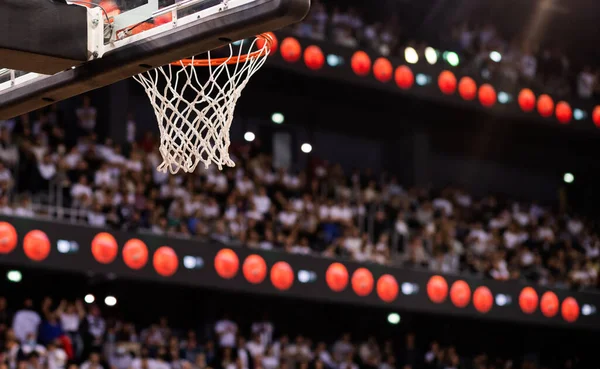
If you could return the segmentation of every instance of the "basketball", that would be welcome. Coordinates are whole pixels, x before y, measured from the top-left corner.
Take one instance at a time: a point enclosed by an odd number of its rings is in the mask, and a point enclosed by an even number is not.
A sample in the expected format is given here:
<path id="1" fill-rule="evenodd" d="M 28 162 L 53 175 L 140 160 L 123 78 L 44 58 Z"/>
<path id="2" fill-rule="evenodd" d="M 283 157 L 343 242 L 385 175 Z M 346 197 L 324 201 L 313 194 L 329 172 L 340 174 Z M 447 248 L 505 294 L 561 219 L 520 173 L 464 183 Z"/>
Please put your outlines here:
<path id="1" fill-rule="evenodd" d="M 114 237 L 110 234 L 106 232 L 101 232 L 94 237 L 91 244 L 92 253 L 94 257 L 99 263 L 104 264 L 108 264 L 114 261 L 117 256 L 118 252 L 118 247 L 117 242 Z"/>
<path id="2" fill-rule="evenodd" d="M 294 273 L 292 268 L 287 262 L 279 261 L 272 266 L 270 273 L 270 278 L 273 285 L 277 290 L 284 291 L 289 289 L 292 287 L 294 280 Z"/>
<path id="3" fill-rule="evenodd" d="M 178 268 L 179 262 L 177 255 L 174 250 L 170 247 L 166 246 L 160 246 L 155 252 L 153 256 L 153 265 L 156 272 L 160 275 L 165 277 L 169 277 L 175 274 Z"/>
<path id="4" fill-rule="evenodd" d="M 480 286 L 475 289 L 473 296 L 473 303 L 476 310 L 480 313 L 484 314 L 490 311 L 493 305 L 493 296 L 489 288 L 484 286 Z"/>
<path id="5" fill-rule="evenodd" d="M 558 313 L 560 304 L 557 295 L 551 291 L 546 291 L 542 296 L 540 303 L 540 309 L 543 315 L 549 318 L 554 317 Z"/>
<path id="6" fill-rule="evenodd" d="M 225 279 L 230 279 L 236 276 L 239 268 L 239 259 L 237 255 L 233 250 L 229 249 L 222 249 L 216 254 L 214 262 L 214 266 L 216 271 L 219 276 Z"/>
<path id="7" fill-rule="evenodd" d="M 462 308 L 466 307 L 469 303 L 471 298 L 471 291 L 469 286 L 466 282 L 462 280 L 458 280 L 452 284 L 450 291 L 450 298 L 453 304 L 457 307 Z"/>
<path id="8" fill-rule="evenodd" d="M 427 284 L 427 293 L 430 300 L 435 303 L 441 303 L 445 301 L 448 293 L 448 285 L 444 277 L 438 275 L 432 276 L 429 280 Z"/>
<path id="9" fill-rule="evenodd" d="M 518 96 L 518 102 L 520 107 L 524 112 L 528 112 L 532 111 L 535 107 L 536 103 L 536 98 L 534 94 L 531 89 L 525 88 L 520 91 L 520 92 Z"/>
<path id="10" fill-rule="evenodd" d="M 0 224 L 0 254 L 7 254 L 13 251 L 17 244 L 17 234 L 15 228 L 9 223 L 2 221 Z"/>
<path id="11" fill-rule="evenodd" d="M 368 269 L 364 268 L 359 268 L 352 274 L 351 284 L 354 291 L 357 295 L 363 297 L 368 295 L 372 292 L 374 283 L 374 279 L 372 273 Z"/>
<path id="12" fill-rule="evenodd" d="M 351 61 L 351 67 L 355 74 L 359 76 L 365 76 L 369 74 L 371 69 L 371 60 L 367 53 L 363 51 L 358 51 L 353 54 Z"/>
<path id="13" fill-rule="evenodd" d="M 267 271 L 267 266 L 265 260 L 261 256 L 253 254 L 248 256 L 244 261 L 242 268 L 244 276 L 249 283 L 254 284 L 259 284 L 263 282 L 266 277 Z"/>
<path id="14" fill-rule="evenodd" d="M 38 262 L 45 260 L 48 256 L 51 250 L 50 242 L 47 236 L 43 231 L 39 230 L 32 230 L 26 234 L 23 240 L 23 245 L 24 251 L 27 257 L 32 260 Z"/>
<path id="15" fill-rule="evenodd" d="M 373 74 L 377 80 L 383 83 L 387 82 L 392 79 L 393 69 L 391 62 L 387 58 L 381 57 L 375 60 L 373 67 Z"/>
<path id="16" fill-rule="evenodd" d="M 143 268 L 146 264 L 148 260 L 148 250 L 146 244 L 142 241 L 138 239 L 134 238 L 127 241 L 124 246 L 122 251 L 123 259 L 126 265 L 130 268 L 136 270 Z"/>
<path id="17" fill-rule="evenodd" d="M 518 302 L 521 309 L 525 314 L 530 314 L 534 313 L 537 309 L 538 303 L 538 295 L 536 291 L 531 287 L 525 287 L 520 293 Z"/>
<path id="18" fill-rule="evenodd" d="M 402 65 L 398 67 L 395 72 L 394 78 L 396 83 L 398 87 L 404 90 L 410 89 L 414 82 L 414 76 L 412 70 L 407 66 Z"/>
<path id="19" fill-rule="evenodd" d="M 286 37 L 282 42 L 280 48 L 280 52 L 283 59 L 288 62 L 295 62 L 299 60 L 302 54 L 302 48 L 298 40 L 292 37 Z"/>
<path id="20" fill-rule="evenodd" d="M 474 99 L 477 95 L 477 86 L 475 82 L 471 77 L 466 76 L 461 78 L 458 87 L 459 93 L 461 97 L 465 100 L 469 101 Z"/>
<path id="21" fill-rule="evenodd" d="M 325 278 L 328 286 L 332 291 L 339 292 L 345 289 L 348 283 L 349 277 L 348 272 L 346 268 L 343 264 L 337 262 L 330 265 L 327 270 Z"/>
<path id="22" fill-rule="evenodd" d="M 382 301 L 389 303 L 394 301 L 398 297 L 399 287 L 396 278 L 389 274 L 384 274 L 378 279 L 376 288 L 377 294 Z"/>
<path id="23" fill-rule="evenodd" d="M 269 51 L 270 55 L 272 55 L 277 51 L 278 47 L 278 40 L 276 36 L 273 32 L 267 32 L 267 35 L 270 36 L 272 41 L 270 50 Z M 265 42 L 266 41 L 262 38 L 258 37 L 256 41 L 257 47 L 259 49 L 260 49 L 264 46 Z"/>
<path id="24" fill-rule="evenodd" d="M 307 47 L 304 53 L 304 60 L 305 64 L 309 69 L 313 70 L 317 70 L 322 68 L 325 60 L 322 50 L 317 46 L 312 45 L 312 46 Z"/>
<path id="25" fill-rule="evenodd" d="M 438 86 L 442 93 L 446 95 L 453 95 L 456 89 L 457 81 L 455 75 L 451 72 L 446 70 L 441 72 L 438 78 Z"/>

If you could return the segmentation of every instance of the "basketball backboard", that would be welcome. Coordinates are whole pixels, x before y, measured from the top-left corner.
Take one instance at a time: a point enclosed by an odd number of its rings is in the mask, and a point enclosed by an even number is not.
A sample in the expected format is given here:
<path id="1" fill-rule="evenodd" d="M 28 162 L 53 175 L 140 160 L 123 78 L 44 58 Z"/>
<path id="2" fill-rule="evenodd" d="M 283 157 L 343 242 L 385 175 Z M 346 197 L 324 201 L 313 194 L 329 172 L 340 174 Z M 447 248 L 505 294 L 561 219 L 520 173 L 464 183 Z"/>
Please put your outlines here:
<path id="1" fill-rule="evenodd" d="M 80 31 L 87 34 L 89 60 L 52 75 L 19 71 L 3 68 L 0 60 L 0 119 L 7 119 L 94 89 L 99 88 L 163 65 L 226 45 L 236 40 L 243 39 L 265 32 L 276 30 L 303 19 L 310 7 L 310 0 L 94 0 L 78 1 L 68 1 L 75 6 L 87 6 L 87 29 Z"/>

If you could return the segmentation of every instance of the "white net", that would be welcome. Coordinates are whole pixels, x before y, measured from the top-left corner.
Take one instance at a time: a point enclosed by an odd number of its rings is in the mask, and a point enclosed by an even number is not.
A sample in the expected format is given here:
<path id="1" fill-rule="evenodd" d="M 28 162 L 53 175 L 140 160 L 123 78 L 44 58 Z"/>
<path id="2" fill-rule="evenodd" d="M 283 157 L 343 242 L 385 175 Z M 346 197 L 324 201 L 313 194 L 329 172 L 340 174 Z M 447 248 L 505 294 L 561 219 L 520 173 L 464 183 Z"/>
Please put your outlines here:
<path id="1" fill-rule="evenodd" d="M 212 59 L 209 51 L 207 59 L 191 59 L 171 64 L 148 71 L 134 77 L 144 88 L 154 110 L 158 123 L 160 134 L 160 142 L 159 151 L 163 159 L 157 170 L 174 174 L 181 170 L 192 173 L 201 161 L 207 168 L 215 163 L 220 171 L 225 166 L 235 166 L 229 155 L 230 138 L 229 134 L 236 104 L 249 79 L 265 62 L 269 52 L 270 42 L 267 35 L 262 35 L 252 41 L 243 41 L 238 45 L 229 45 L 229 57 Z M 202 77 L 204 66 L 208 67 L 208 78 Z M 243 46 L 249 44 L 249 49 Z"/>

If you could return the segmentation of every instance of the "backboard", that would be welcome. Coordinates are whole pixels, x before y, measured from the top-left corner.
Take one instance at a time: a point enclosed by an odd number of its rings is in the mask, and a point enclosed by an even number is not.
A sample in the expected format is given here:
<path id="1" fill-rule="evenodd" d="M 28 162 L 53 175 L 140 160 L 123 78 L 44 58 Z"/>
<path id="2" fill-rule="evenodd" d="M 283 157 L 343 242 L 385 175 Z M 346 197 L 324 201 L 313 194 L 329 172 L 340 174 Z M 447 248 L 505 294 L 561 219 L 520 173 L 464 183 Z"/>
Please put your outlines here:
<path id="1" fill-rule="evenodd" d="M 310 7 L 310 0 L 84 0 L 66 1 L 74 6 L 87 6 L 87 29 L 80 31 L 87 34 L 88 60 L 52 75 L 19 71 L 3 68 L 0 60 L 0 119 L 7 119 L 91 90 L 102 87 L 160 66 L 189 57 L 265 32 L 276 30 L 303 19 Z"/>

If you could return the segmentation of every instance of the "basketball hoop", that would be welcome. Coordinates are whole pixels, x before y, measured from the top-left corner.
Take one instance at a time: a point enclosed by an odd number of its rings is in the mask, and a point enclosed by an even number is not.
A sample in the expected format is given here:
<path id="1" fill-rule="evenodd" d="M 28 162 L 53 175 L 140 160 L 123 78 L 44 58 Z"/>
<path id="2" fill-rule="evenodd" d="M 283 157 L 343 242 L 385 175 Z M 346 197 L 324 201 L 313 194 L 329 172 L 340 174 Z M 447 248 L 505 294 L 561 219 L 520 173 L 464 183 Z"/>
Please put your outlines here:
<path id="1" fill-rule="evenodd" d="M 209 51 L 206 59 L 191 58 L 182 60 L 145 72 L 134 77 L 144 88 L 154 110 L 160 130 L 160 151 L 163 161 L 156 170 L 176 174 L 180 169 L 186 172 L 193 172 L 201 161 L 207 169 L 211 163 L 216 165 L 220 171 L 225 166 L 235 166 L 229 155 L 230 138 L 229 134 L 236 104 L 250 77 L 264 65 L 274 40 L 272 34 L 266 33 L 257 36 L 250 43 L 247 53 L 243 53 L 245 40 L 240 41 L 239 51 L 235 52 L 231 43 L 229 47 L 229 57 L 212 58 Z M 198 75 L 196 67 L 208 67 L 209 78 L 203 83 Z"/>

